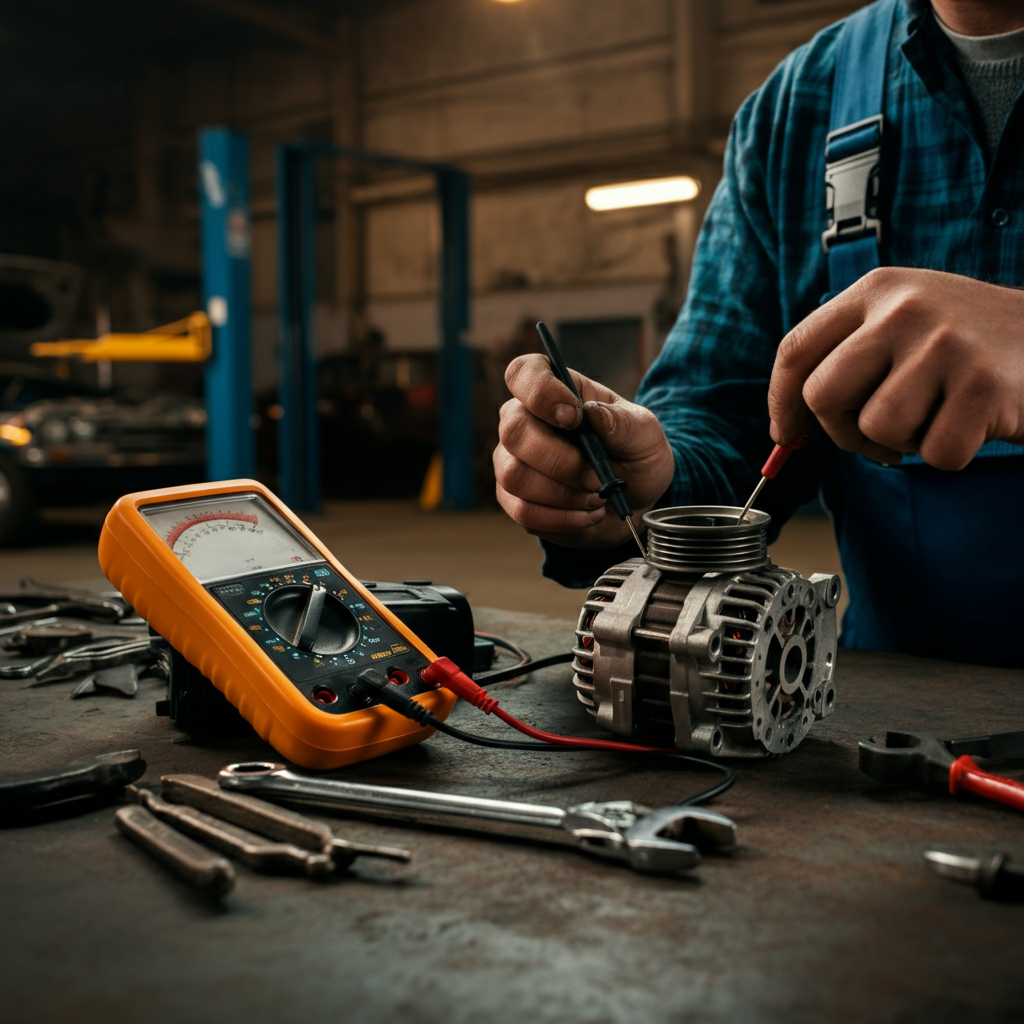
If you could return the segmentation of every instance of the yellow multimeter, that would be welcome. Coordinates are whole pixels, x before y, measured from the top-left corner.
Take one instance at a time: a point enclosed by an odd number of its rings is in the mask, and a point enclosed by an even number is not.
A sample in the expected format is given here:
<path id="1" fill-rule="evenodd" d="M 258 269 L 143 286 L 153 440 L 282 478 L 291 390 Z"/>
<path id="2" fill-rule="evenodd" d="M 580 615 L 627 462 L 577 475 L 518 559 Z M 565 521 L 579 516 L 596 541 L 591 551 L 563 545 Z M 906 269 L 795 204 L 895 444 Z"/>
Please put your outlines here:
<path id="1" fill-rule="evenodd" d="M 121 497 L 107 516 L 99 543 L 99 561 L 104 574 L 149 624 L 225 695 L 261 736 L 283 756 L 305 768 L 326 769 L 357 762 L 422 741 L 433 732 L 382 706 L 368 706 L 347 689 L 364 669 L 374 665 L 442 720 L 447 717 L 457 697 L 423 682 L 419 672 L 435 659 L 434 653 L 335 559 L 305 525 L 266 488 L 249 479 L 138 492 Z"/>

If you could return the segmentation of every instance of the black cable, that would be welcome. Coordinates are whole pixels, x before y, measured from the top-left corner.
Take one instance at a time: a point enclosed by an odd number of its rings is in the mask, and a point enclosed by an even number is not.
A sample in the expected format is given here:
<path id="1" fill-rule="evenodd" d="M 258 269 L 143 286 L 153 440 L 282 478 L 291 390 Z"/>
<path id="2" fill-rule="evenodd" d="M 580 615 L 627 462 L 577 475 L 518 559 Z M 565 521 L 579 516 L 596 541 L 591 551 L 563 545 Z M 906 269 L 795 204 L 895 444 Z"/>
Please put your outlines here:
<path id="1" fill-rule="evenodd" d="M 459 729 L 430 715 L 430 720 L 425 719 L 421 724 L 427 725 L 455 738 L 481 746 L 505 749 L 530 750 L 538 752 L 600 752 L 594 749 L 533 741 L 500 740 L 475 735 Z M 680 805 L 696 805 L 705 803 L 729 789 L 735 781 L 735 772 L 727 765 L 671 751 L 659 751 L 641 752 L 636 753 L 649 753 L 653 756 L 677 760 L 701 768 L 710 768 L 725 775 L 723 781 L 686 799 L 676 802 Z"/>
<path id="2" fill-rule="evenodd" d="M 420 725 L 430 727 L 460 740 L 485 747 L 543 752 L 570 752 L 577 751 L 596 752 L 600 749 L 523 740 L 501 740 L 465 732 L 437 718 L 423 705 L 388 684 L 386 677 L 376 669 L 368 669 L 361 673 L 356 682 L 350 685 L 349 690 L 354 696 L 374 700 L 380 700 L 387 706 Z M 735 781 L 735 772 L 727 765 L 671 751 L 636 751 L 636 752 L 679 761 L 701 768 L 710 768 L 724 775 L 724 781 L 676 803 L 682 806 L 703 804 L 729 789 Z"/>
<path id="3" fill-rule="evenodd" d="M 509 668 L 484 673 L 474 678 L 474 682 L 481 686 L 507 681 L 543 668 L 572 661 L 574 657 L 573 652 L 561 652 L 561 653 L 525 662 Z"/>

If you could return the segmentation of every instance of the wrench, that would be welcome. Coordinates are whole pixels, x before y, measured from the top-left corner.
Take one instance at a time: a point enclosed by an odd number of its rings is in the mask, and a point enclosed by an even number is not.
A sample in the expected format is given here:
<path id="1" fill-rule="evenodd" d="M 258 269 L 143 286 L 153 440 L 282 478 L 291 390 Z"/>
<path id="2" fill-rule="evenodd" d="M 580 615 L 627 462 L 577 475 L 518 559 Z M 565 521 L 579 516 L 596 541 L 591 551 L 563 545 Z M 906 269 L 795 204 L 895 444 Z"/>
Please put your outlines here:
<path id="1" fill-rule="evenodd" d="M 651 873 L 676 873 L 695 868 L 700 862 L 699 848 L 727 850 L 736 845 L 736 826 L 729 818 L 703 808 L 675 805 L 652 811 L 627 801 L 589 802 L 568 809 L 378 786 L 298 775 L 273 761 L 231 764 L 219 773 L 219 784 L 228 791 L 256 793 L 275 799 L 414 824 L 431 825 L 570 846 L 592 855 L 626 862 L 636 871 Z"/>
<path id="2" fill-rule="evenodd" d="M 291 843 L 306 850 L 329 855 L 337 869 L 347 868 L 358 856 L 372 856 L 407 862 L 412 858 L 409 851 L 398 848 L 351 842 L 335 837 L 330 827 L 293 811 L 279 807 L 243 793 L 228 792 L 218 787 L 215 781 L 194 775 L 170 775 L 161 777 L 161 791 L 164 798 L 174 803 L 188 805 L 222 820 L 284 843 Z"/>
<path id="3" fill-rule="evenodd" d="M 886 733 L 884 743 L 876 742 L 873 737 L 858 743 L 860 770 L 879 782 L 940 786 L 953 795 L 968 792 L 1024 810 L 1024 783 L 983 771 L 970 755 L 1007 758 L 1024 756 L 1024 732 L 1005 733 L 957 741 L 942 741 L 934 737 L 916 733 L 890 731 Z"/>

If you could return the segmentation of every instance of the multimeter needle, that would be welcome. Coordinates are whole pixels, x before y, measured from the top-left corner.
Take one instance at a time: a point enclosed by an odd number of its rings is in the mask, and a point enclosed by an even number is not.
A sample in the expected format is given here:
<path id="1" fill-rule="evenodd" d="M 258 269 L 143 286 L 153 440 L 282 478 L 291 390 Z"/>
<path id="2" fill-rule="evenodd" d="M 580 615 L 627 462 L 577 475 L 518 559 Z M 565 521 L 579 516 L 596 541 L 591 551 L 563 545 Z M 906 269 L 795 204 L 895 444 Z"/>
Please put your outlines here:
<path id="1" fill-rule="evenodd" d="M 768 459 L 761 470 L 761 477 L 754 490 L 737 519 L 737 524 L 744 519 L 767 481 L 775 478 L 792 453 L 800 448 L 807 430 L 812 422 L 809 416 L 799 432 L 791 441 L 784 445 L 776 445 Z"/>
<path id="2" fill-rule="evenodd" d="M 626 497 L 626 483 L 624 479 L 617 477 L 599 436 L 590 424 L 584 411 L 580 425 L 568 433 L 577 441 L 597 475 L 601 484 L 599 496 L 609 500 L 619 517 L 626 522 L 643 557 L 646 558 L 646 551 L 632 520 L 632 511 Z M 561 355 L 549 330 L 543 322 L 538 322 L 536 327 L 555 376 L 566 385 L 582 405 L 582 399 L 565 362 Z"/>

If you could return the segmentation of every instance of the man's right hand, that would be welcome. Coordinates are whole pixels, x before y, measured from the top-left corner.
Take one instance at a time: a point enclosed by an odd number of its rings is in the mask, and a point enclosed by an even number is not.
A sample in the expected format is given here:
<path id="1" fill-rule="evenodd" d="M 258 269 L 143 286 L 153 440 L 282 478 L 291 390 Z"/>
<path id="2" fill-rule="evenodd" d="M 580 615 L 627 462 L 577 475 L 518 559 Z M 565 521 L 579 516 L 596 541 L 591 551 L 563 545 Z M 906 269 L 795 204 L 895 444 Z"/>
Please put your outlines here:
<path id="1" fill-rule="evenodd" d="M 579 426 L 584 412 L 574 394 L 552 374 L 546 355 L 532 354 L 516 358 L 507 368 L 505 380 L 514 397 L 500 410 L 499 443 L 493 454 L 498 500 L 509 516 L 530 532 L 567 547 L 594 548 L 612 547 L 629 540 L 629 528 L 597 493 L 601 483 L 579 448 L 566 435 L 566 430 Z M 674 458 L 660 423 L 650 410 L 630 402 L 603 386 L 571 370 L 590 423 L 603 442 L 617 474 L 627 481 L 626 495 L 634 512 L 633 521 L 641 529 L 641 518 L 667 490 L 674 472 Z"/>

